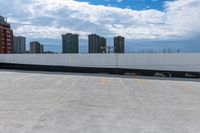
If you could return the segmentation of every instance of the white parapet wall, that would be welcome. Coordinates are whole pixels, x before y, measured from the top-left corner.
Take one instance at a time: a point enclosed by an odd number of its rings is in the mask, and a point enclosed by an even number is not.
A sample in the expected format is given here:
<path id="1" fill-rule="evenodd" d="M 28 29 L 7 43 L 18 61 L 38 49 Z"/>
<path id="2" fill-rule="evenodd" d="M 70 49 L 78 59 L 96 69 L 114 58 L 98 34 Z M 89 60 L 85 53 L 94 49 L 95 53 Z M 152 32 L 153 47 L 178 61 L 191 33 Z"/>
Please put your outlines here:
<path id="1" fill-rule="evenodd" d="M 63 66 L 81 67 L 85 67 L 108 68 L 123 68 L 134 69 L 155 70 L 160 70 L 179 71 L 183 71 L 200 72 L 200 54 L 198 53 L 194 54 L 186 53 L 181 53 L 173 54 L 175 53 L 172 53 L 168 54 L 0 54 L 0 63 L 10 63 L 19 64 L 40 65 Z"/>

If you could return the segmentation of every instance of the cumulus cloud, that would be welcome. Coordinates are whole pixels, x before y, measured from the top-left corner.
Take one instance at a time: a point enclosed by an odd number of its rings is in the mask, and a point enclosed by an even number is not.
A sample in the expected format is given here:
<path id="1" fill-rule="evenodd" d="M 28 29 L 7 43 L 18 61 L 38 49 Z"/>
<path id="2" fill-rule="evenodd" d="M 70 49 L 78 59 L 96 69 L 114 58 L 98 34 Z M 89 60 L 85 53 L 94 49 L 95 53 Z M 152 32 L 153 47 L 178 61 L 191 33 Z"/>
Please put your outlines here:
<path id="1" fill-rule="evenodd" d="M 19 35 L 23 35 L 24 34 L 32 37 L 33 38 L 42 38 L 40 37 L 49 38 L 58 38 L 58 34 L 60 37 L 62 33 L 63 34 L 67 32 L 77 33 L 77 31 L 80 35 L 85 36 L 86 36 L 91 33 L 87 32 L 79 31 L 78 30 L 74 31 L 70 29 L 63 27 L 58 27 L 60 28 L 55 27 L 45 26 L 39 26 L 27 25 L 23 25 L 25 26 L 21 26 L 17 28 L 15 33 Z"/>
<path id="2" fill-rule="evenodd" d="M 119 35 L 125 36 L 128 39 L 161 39 L 182 38 L 186 38 L 194 36 L 199 34 L 200 24 L 200 0 L 179 0 L 168 2 L 166 2 L 164 11 L 162 11 L 151 9 L 140 11 L 129 9 L 123 9 L 115 7 L 110 7 L 99 5 L 92 5 L 86 2 L 80 2 L 72 0 L 32 0 L 28 1 L 22 0 L 12 0 L 12 2 L 5 2 L 8 4 L 3 4 L 1 10 L 8 10 L 4 15 L 8 16 L 10 21 L 14 26 L 14 31 L 18 34 L 22 34 L 26 33 L 30 36 L 34 37 L 38 36 L 48 38 L 57 38 L 61 36 L 59 35 L 68 32 L 79 33 L 82 38 L 86 38 L 89 33 L 96 33 L 108 37 Z M 8 9 L 9 6 L 13 6 L 18 9 Z M 6 3 L 2 1 L 4 0 L 0 0 L 0 3 Z"/>

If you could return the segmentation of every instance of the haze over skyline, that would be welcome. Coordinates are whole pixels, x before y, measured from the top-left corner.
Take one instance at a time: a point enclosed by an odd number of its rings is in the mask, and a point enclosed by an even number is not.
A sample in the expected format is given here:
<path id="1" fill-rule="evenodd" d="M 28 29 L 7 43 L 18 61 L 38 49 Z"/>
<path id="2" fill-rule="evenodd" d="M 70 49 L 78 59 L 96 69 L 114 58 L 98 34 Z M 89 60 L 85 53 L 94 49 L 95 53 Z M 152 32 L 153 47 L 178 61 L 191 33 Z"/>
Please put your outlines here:
<path id="1" fill-rule="evenodd" d="M 15 35 L 19 35 L 27 37 L 27 45 L 30 41 L 37 40 L 45 45 L 46 50 L 52 50 L 60 52 L 61 50 L 61 34 L 64 34 L 68 32 L 80 34 L 80 42 L 81 52 L 87 52 L 87 35 L 93 33 L 98 34 L 107 38 L 108 45 L 113 45 L 113 37 L 120 35 L 126 38 L 126 52 L 145 50 L 148 51 L 161 51 L 164 49 L 180 49 L 184 52 L 200 52 L 200 45 L 199 41 L 200 35 L 200 0 L 100 0 L 43 0 L 18 0 L 6 1 L 0 0 L 1 3 L 0 8 L 0 15 L 8 17 L 8 22 L 11 23 Z"/>

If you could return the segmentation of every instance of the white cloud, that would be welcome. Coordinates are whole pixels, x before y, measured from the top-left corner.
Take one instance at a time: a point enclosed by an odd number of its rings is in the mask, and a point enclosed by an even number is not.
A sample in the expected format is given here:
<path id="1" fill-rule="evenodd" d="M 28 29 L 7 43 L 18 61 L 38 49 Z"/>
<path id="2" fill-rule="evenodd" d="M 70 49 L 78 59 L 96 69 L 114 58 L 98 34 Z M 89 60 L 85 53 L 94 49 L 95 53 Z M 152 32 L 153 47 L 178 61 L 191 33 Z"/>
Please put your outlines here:
<path id="1" fill-rule="evenodd" d="M 10 17 L 10 21 L 15 25 L 15 33 L 19 34 L 23 34 L 24 31 L 32 36 L 36 36 L 45 37 L 48 35 L 49 38 L 53 38 L 60 37 L 60 34 L 66 32 L 75 32 L 81 34 L 82 37 L 87 37 L 87 34 L 92 33 L 96 33 L 105 36 L 109 37 L 117 35 L 122 35 L 129 39 L 165 39 L 170 38 L 189 37 L 194 35 L 199 34 L 200 24 L 200 0 L 178 0 L 171 2 L 166 3 L 164 11 L 152 10 L 154 9 L 140 11 L 129 9 L 122 9 L 120 8 L 92 5 L 86 2 L 80 2 L 72 0 L 32 0 L 29 2 L 24 2 L 24 0 L 13 0 L 13 3 L 17 2 L 19 6 L 18 7 L 20 12 L 16 12 L 13 14 L 6 14 Z M 20 14 L 23 14 L 23 18 L 19 18 Z M 4 0 L 0 0 L 1 4 Z"/>
<path id="2" fill-rule="evenodd" d="M 172 26 L 171 27 L 171 29 L 178 31 L 184 35 L 187 36 L 191 36 L 197 33 L 200 33 L 199 28 L 200 30 L 200 1 L 198 0 L 180 0 L 166 4 L 166 10 L 167 8 L 166 15 L 166 25 Z"/>
<path id="3" fill-rule="evenodd" d="M 48 38 L 55 39 L 59 37 L 60 39 L 61 37 L 61 35 L 67 33 L 65 32 L 70 32 L 74 33 L 78 32 L 82 37 L 88 36 L 87 35 L 91 33 L 87 32 L 79 31 L 74 31 L 68 28 L 63 27 L 55 28 L 57 27 L 45 26 L 37 26 L 29 25 L 26 25 L 16 28 L 15 33 L 19 35 L 30 36 L 32 36 L 32 38 L 39 38 L 43 37 L 44 38 Z"/>

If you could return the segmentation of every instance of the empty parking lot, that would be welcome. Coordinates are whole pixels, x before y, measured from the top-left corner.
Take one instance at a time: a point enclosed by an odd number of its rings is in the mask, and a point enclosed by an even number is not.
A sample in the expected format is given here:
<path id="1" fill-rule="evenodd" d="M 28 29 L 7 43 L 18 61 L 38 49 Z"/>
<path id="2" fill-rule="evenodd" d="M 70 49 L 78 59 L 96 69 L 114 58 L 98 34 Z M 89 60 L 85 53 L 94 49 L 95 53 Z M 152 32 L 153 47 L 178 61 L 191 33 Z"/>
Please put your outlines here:
<path id="1" fill-rule="evenodd" d="M 164 80 L 158 79 L 132 77 L 120 76 L 84 74 L 56 73 L 0 70 L 0 133 L 199 133 L 200 129 L 200 84 L 199 79 L 189 81 L 182 79 L 168 79 Z"/>

